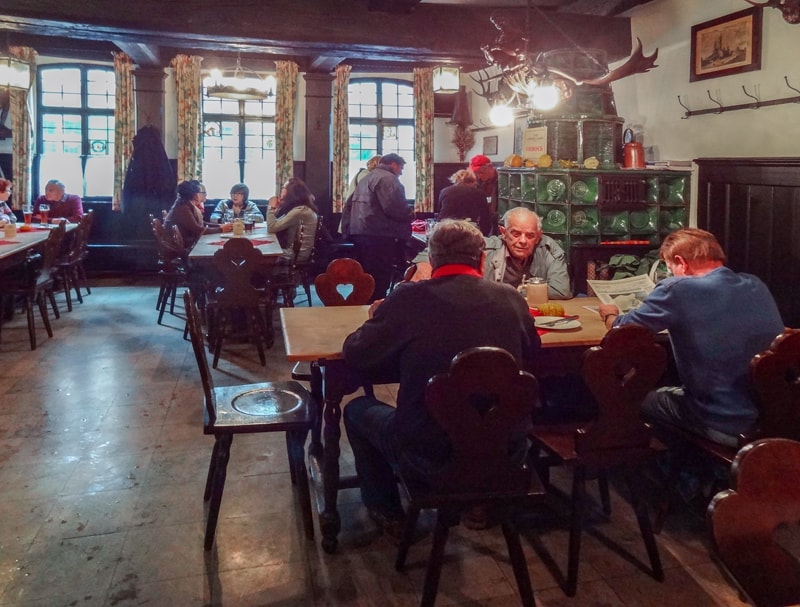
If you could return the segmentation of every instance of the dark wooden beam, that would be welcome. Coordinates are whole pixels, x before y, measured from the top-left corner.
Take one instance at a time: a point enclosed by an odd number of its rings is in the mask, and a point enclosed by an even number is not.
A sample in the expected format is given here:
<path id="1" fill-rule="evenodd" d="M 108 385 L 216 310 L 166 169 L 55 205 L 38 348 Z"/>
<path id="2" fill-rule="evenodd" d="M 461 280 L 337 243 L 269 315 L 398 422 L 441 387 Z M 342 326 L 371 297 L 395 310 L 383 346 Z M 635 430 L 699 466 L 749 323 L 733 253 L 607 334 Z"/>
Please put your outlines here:
<path id="1" fill-rule="evenodd" d="M 400 14 L 368 11 L 368 0 L 340 0 L 333 5 L 327 0 L 270 0 L 267 10 L 261 2 L 193 0 L 174 2 L 154 0 L 120 3 L 96 0 L 66 3 L 61 0 L 0 0 L 0 31 L 72 38 L 78 46 L 83 40 L 112 41 L 120 47 L 137 44 L 144 48 L 175 48 L 194 53 L 233 51 L 278 57 L 303 57 L 324 67 L 332 64 L 328 58 L 343 57 L 353 61 L 381 61 L 414 65 L 448 62 L 474 69 L 485 64 L 480 46 L 494 40 L 499 32 L 489 22 L 491 11 L 483 8 L 448 5 L 418 4 L 411 12 Z M 572 46 L 572 39 L 583 46 L 605 49 L 610 62 L 627 56 L 631 48 L 630 22 L 627 18 L 588 17 L 563 13 L 550 13 L 547 19 L 531 19 L 529 51 L 536 52 Z M 525 9 L 508 9 L 518 24 L 526 21 Z M 172 58 L 159 51 L 158 58 L 165 63 Z M 156 59 L 145 51 L 144 61 Z"/>
<path id="2" fill-rule="evenodd" d="M 119 49 L 125 53 L 138 65 L 144 67 L 157 67 L 162 65 L 158 47 L 153 45 L 136 42 L 119 41 L 115 44 Z"/>

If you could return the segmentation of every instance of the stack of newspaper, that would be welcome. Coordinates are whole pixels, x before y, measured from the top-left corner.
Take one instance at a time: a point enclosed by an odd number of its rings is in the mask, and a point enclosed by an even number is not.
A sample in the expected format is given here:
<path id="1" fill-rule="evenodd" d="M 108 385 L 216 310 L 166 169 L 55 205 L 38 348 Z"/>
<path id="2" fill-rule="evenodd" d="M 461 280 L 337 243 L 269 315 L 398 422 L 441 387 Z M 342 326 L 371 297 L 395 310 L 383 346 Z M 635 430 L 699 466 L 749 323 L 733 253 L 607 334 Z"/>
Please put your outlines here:
<path id="1" fill-rule="evenodd" d="M 639 306 L 642 301 L 646 298 L 656 285 L 648 275 L 640 275 L 616 280 L 586 280 L 602 304 L 615 304 L 623 314 Z"/>

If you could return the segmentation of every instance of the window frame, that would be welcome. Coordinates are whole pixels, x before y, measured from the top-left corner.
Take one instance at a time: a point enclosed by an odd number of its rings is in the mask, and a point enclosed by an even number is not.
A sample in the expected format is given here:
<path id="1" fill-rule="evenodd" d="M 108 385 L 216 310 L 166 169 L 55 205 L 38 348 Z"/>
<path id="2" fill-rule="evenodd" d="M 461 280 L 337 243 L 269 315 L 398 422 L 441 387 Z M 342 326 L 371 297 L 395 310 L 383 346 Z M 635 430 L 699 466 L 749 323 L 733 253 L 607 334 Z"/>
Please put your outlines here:
<path id="1" fill-rule="evenodd" d="M 400 78 L 374 76 L 352 77 L 347 85 L 372 83 L 376 84 L 376 114 L 375 118 L 354 117 L 348 112 L 348 128 L 352 125 L 377 125 L 376 144 L 377 150 L 373 153 L 382 155 L 396 151 L 394 150 L 381 150 L 384 139 L 384 129 L 388 127 L 410 126 L 413 132 L 416 127 L 416 120 L 414 114 L 414 105 L 412 101 L 412 116 L 408 118 L 384 118 L 384 111 L 382 84 L 390 84 L 401 85 L 409 88 L 413 99 L 414 93 L 412 81 Z M 410 150 L 411 158 L 405 158 L 408 167 L 414 167 L 415 147 Z M 411 204 L 415 199 L 415 192 L 411 191 L 413 195 L 409 195 L 409 190 L 406 186 L 406 200 Z M 404 172 L 403 176 L 407 182 L 415 185 L 416 178 L 412 175 L 408 175 Z M 350 135 L 348 145 L 348 164 L 349 162 L 349 152 L 353 149 L 352 145 L 353 137 Z M 350 181 L 355 177 L 355 173 L 347 176 Z M 362 160 L 363 166 L 366 166 L 366 160 Z"/>
<path id="2" fill-rule="evenodd" d="M 247 101 L 241 100 L 237 101 L 239 108 L 237 113 L 218 113 L 205 111 L 207 97 L 205 84 L 201 84 L 201 109 L 203 129 L 203 156 L 200 163 L 205 162 L 206 139 L 207 135 L 205 126 L 207 122 L 235 122 L 238 127 L 238 158 L 237 163 L 239 174 L 237 180 L 230 183 L 230 187 L 237 183 L 246 183 L 245 174 L 247 160 L 246 153 L 247 149 L 246 140 L 247 136 L 246 127 L 247 123 L 271 123 L 274 129 L 277 111 L 270 114 L 263 114 L 259 115 L 249 114 L 245 111 Z M 268 200 L 269 196 L 264 197 L 251 195 L 248 200 L 264 203 Z M 223 198 L 210 198 L 209 201 L 218 201 L 227 199 L 227 196 Z M 270 151 L 276 155 L 276 146 Z M 271 99 L 273 106 L 275 102 L 274 95 Z M 268 150 L 262 146 L 262 153 Z M 204 79 L 209 76 L 206 72 Z M 204 170 L 204 180 L 206 175 Z"/>
<path id="3" fill-rule="evenodd" d="M 106 71 L 115 76 L 114 66 L 97 63 L 59 62 L 37 65 L 36 129 L 36 151 L 32 164 L 32 192 L 34 200 L 45 193 L 40 191 L 41 173 L 41 161 L 44 154 L 44 114 L 79 115 L 81 122 L 81 150 L 80 157 L 82 180 L 81 199 L 87 202 L 111 203 L 113 196 L 113 176 L 111 190 L 108 195 L 98 196 L 83 196 L 87 162 L 92 155 L 90 151 L 91 143 L 89 132 L 90 117 L 96 116 L 111 117 L 116 127 L 115 107 L 107 108 L 89 108 L 88 74 L 90 70 Z M 78 69 L 80 73 L 80 107 L 44 105 L 43 100 L 44 92 L 42 84 L 44 75 L 50 70 Z M 114 159 L 113 141 L 109 145 L 112 163 Z M 64 179 L 54 174 L 51 178 Z"/>

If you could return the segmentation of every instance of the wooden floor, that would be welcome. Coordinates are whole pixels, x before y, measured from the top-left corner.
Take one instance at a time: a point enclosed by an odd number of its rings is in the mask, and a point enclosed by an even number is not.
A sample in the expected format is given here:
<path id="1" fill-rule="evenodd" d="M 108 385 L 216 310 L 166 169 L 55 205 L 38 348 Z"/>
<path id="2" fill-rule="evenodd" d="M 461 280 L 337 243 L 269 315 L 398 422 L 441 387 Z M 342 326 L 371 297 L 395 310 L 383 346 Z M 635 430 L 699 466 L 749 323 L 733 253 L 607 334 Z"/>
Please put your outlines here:
<path id="1" fill-rule="evenodd" d="M 342 530 L 338 554 L 328 555 L 304 537 L 290 481 L 284 439 L 277 435 L 240 436 L 234 442 L 214 551 L 203 552 L 204 513 L 202 495 L 213 439 L 202 435 L 202 393 L 190 344 L 182 339 L 183 319 L 167 315 L 167 326 L 156 325 L 156 287 L 109 282 L 94 284 L 93 293 L 72 311 L 53 323 L 55 336 L 48 340 L 40 322 L 38 350 L 30 351 L 24 316 L 18 315 L 3 327 L 0 349 L 0 471 L 0 604 L 29 607 L 166 605 L 307 606 L 418 605 L 431 534 L 412 547 L 407 574 L 393 571 L 394 545 L 378 533 L 361 505 L 357 489 L 341 493 Z M 566 568 L 568 505 L 555 495 L 546 507 L 526 515 L 523 544 L 539 606 L 667 606 L 742 605 L 710 557 L 705 521 L 679 505 L 658 541 L 667 579 L 661 584 L 649 576 L 646 556 L 631 509 L 612 481 L 612 516 L 604 519 L 596 503 L 589 509 L 576 598 L 569 599 L 560 588 Z M 472 531 L 459 527 L 451 534 L 437 605 L 510 606 L 520 604 L 499 528 Z M 279 338 L 262 368 L 252 345 L 235 343 L 225 350 L 215 378 L 218 384 L 288 378 L 290 370 Z M 556 485 L 567 491 L 570 475 L 554 471 Z M 393 400 L 393 387 L 381 386 L 378 395 Z M 657 482 L 645 479 L 642 483 L 656 496 Z M 343 461 L 350 468 L 353 458 L 345 444 Z M 431 529 L 430 515 L 421 519 L 423 529 Z"/>

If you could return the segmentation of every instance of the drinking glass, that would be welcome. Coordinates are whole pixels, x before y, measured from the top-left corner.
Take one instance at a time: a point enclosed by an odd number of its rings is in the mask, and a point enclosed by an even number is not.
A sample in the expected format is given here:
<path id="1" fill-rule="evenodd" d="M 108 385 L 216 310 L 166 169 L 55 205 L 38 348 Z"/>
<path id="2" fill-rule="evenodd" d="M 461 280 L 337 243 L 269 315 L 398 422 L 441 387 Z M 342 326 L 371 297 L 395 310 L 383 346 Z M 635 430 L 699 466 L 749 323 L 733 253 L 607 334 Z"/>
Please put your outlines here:
<path id="1" fill-rule="evenodd" d="M 45 204 L 39 204 L 39 211 L 42 224 L 49 224 L 49 213 L 50 209 L 49 205 Z"/>
<path id="2" fill-rule="evenodd" d="M 23 206 L 24 223 L 30 225 L 32 220 L 32 206 L 28 205 Z"/>

